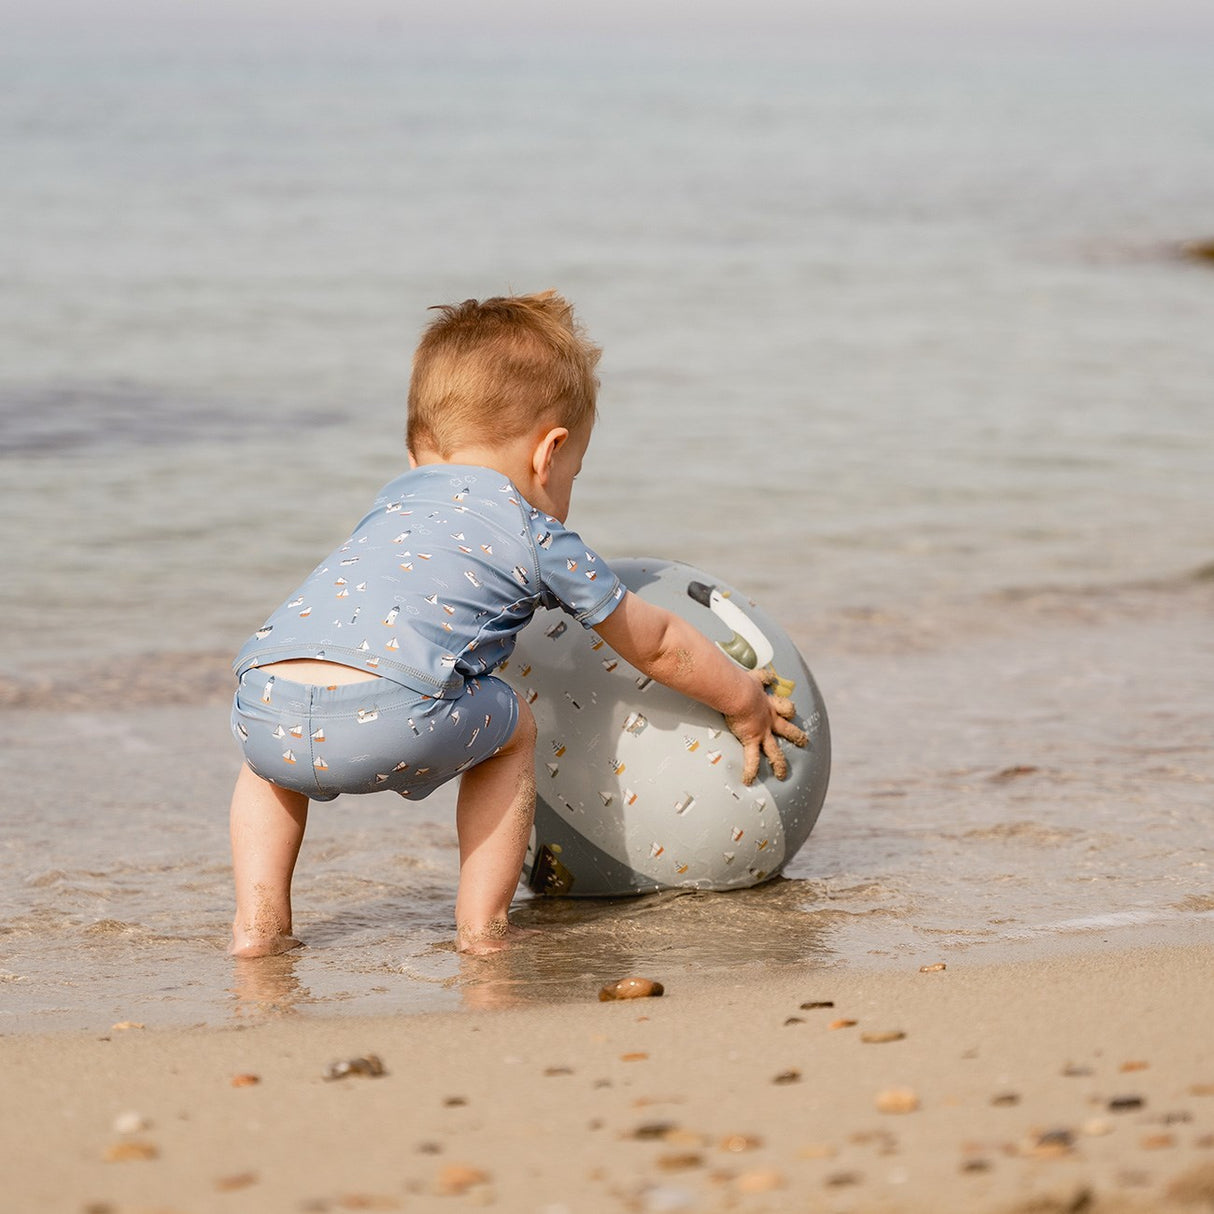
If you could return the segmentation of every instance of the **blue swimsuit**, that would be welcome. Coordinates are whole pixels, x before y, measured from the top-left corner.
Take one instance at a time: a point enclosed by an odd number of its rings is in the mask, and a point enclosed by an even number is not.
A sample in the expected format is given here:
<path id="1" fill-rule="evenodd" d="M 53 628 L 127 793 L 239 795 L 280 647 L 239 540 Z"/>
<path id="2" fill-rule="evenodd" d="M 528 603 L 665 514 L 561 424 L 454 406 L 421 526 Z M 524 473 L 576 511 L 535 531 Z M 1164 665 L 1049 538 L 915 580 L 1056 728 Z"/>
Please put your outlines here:
<path id="1" fill-rule="evenodd" d="M 539 607 L 560 607 L 588 628 L 608 618 L 625 591 L 610 567 L 573 532 L 528 504 L 508 478 L 490 469 L 438 463 L 410 471 L 389 483 L 345 543 L 324 560 L 243 646 L 233 666 L 239 680 L 233 711 L 233 729 L 253 770 L 272 782 L 324 801 L 345 792 L 392 790 L 416 800 L 498 750 L 514 732 L 519 707 L 511 687 L 490 675 L 512 652 L 517 634 Z M 329 688 L 297 683 L 260 671 L 257 667 L 295 658 L 320 659 L 376 673 L 381 678 Z"/>

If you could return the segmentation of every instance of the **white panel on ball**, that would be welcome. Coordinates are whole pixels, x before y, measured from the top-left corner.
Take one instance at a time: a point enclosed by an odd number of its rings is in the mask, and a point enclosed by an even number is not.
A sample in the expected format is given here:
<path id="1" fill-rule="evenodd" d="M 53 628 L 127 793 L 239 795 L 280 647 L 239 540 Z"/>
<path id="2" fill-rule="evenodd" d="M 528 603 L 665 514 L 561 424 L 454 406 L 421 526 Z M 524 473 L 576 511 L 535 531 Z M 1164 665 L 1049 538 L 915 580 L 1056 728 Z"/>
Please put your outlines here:
<path id="1" fill-rule="evenodd" d="M 679 614 L 717 642 L 732 659 L 748 669 L 770 668 L 797 705 L 796 721 L 810 736 L 804 751 L 783 742 L 790 769 L 787 781 L 776 780 L 764 759 L 758 781 L 742 785 L 743 750 L 718 713 L 643 676 L 591 632 L 560 611 L 541 612 L 521 634 L 512 657 L 499 672 L 531 706 L 538 725 L 536 819 L 523 877 L 534 892 L 570 896 L 614 896 L 677 888 L 724 890 L 753 886 L 778 874 L 804 843 L 816 821 L 826 793 L 830 767 L 830 734 L 825 707 L 807 665 L 783 630 L 753 602 L 715 577 L 682 563 L 659 559 L 624 559 L 610 562 L 628 588 L 642 598 Z"/>

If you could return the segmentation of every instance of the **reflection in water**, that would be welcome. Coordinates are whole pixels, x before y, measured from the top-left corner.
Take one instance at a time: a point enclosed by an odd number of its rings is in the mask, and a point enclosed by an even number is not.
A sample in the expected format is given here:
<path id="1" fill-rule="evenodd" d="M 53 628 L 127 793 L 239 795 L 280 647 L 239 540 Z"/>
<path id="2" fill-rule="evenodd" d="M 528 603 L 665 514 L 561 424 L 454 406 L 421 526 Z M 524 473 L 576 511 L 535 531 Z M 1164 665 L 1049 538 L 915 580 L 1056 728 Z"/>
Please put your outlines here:
<path id="1" fill-rule="evenodd" d="M 514 910 L 512 920 L 521 926 L 537 929 L 509 949 L 488 957 L 461 957 L 459 983 L 465 1008 L 496 1009 L 527 1004 L 596 998 L 601 986 L 635 974 L 659 980 L 668 986 L 682 974 L 735 973 L 743 967 L 761 966 L 766 975 L 783 966 L 827 965 L 837 960 L 818 925 L 803 910 L 812 893 L 813 882 L 775 879 L 757 888 L 719 893 L 707 891 L 666 891 L 646 896 L 614 899 L 530 899 Z"/>
<path id="2" fill-rule="evenodd" d="M 233 958 L 233 986 L 229 989 L 234 998 L 233 1015 L 239 1019 L 267 1019 L 295 1015 L 300 1005 L 314 1002 L 311 991 L 301 983 L 295 971 L 301 958 L 297 951 L 272 956 L 257 958 Z"/>

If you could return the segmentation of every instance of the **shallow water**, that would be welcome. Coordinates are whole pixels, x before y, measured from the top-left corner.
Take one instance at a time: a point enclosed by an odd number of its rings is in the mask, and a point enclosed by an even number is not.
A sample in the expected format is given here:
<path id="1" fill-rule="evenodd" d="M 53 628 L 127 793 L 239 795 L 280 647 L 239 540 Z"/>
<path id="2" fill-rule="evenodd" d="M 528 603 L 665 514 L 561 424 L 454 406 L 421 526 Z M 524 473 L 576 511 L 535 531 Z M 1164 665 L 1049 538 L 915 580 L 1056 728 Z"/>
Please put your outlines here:
<path id="1" fill-rule="evenodd" d="M 292 1012 L 409 1010 L 584 994 L 634 968 L 668 979 L 759 965 L 901 964 L 1150 933 L 1210 931 L 1212 641 L 1208 569 L 1214 559 L 1213 272 L 1178 255 L 1181 241 L 1209 236 L 1214 88 L 1200 45 L 894 46 L 873 41 L 692 48 L 607 41 L 552 56 L 518 46 L 435 48 L 379 31 L 319 42 L 301 30 L 272 44 L 31 43 L 0 48 L 1 192 L 9 237 L 0 278 L 0 529 L 6 538 L 0 664 L 6 828 L 0 840 L 0 1029 L 210 1021 Z M 467 963 L 450 951 L 456 854 L 449 792 L 415 808 L 345 800 L 314 813 L 296 891 L 305 951 L 256 966 L 224 957 L 230 898 L 224 815 L 236 762 L 223 709 L 226 657 L 398 469 L 409 354 L 430 303 L 554 284 L 570 294 L 604 351 L 600 420 L 570 520 L 605 554 L 675 556 L 745 589 L 790 630 L 812 666 L 831 712 L 835 775 L 819 825 L 782 880 L 752 891 L 589 905 L 523 901 L 517 919 L 543 931 L 504 960 Z"/>

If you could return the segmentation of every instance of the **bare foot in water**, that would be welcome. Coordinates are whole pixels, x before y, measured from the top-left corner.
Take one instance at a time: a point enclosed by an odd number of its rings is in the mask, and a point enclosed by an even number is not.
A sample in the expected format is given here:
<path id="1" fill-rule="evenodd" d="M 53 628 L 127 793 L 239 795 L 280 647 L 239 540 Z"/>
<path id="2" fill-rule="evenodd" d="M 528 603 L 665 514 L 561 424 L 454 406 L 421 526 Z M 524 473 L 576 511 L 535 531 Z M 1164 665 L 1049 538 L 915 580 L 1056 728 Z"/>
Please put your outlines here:
<path id="1" fill-rule="evenodd" d="M 256 958 L 281 954 L 303 946 L 303 941 L 289 935 L 276 935 L 268 938 L 254 938 L 248 937 L 238 940 L 235 936 L 228 952 L 230 956 L 242 958 Z"/>
<path id="2" fill-rule="evenodd" d="M 506 950 L 526 938 L 535 934 L 535 929 L 529 929 L 516 927 L 503 920 L 493 922 L 478 930 L 462 927 L 457 928 L 456 947 L 458 952 L 471 956 L 486 956 Z"/>

